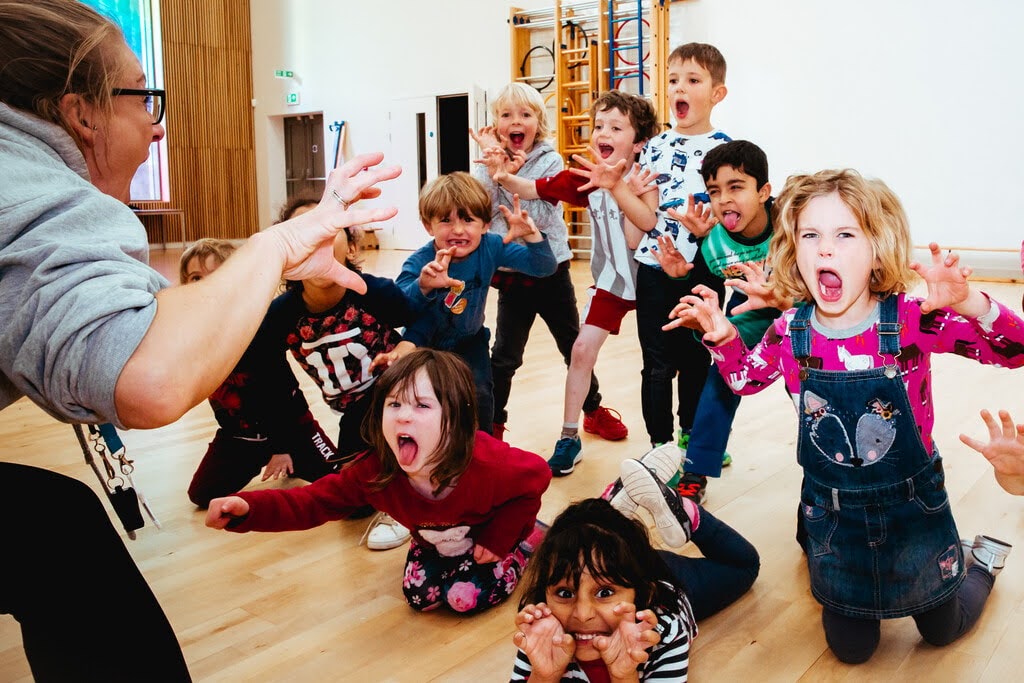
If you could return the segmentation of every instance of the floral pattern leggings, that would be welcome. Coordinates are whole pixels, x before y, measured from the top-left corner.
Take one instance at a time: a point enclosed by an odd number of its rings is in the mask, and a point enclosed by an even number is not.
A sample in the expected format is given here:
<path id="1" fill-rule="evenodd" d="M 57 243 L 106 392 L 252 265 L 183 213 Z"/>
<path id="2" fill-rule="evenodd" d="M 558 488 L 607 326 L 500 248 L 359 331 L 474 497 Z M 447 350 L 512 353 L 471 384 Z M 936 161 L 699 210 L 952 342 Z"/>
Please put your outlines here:
<path id="1" fill-rule="evenodd" d="M 479 613 L 503 602 L 515 590 L 527 562 L 527 556 L 519 546 L 497 563 L 477 563 L 473 558 L 472 550 L 464 554 L 456 556 L 442 556 L 433 545 L 422 543 L 413 538 L 409 549 L 403 581 L 403 592 L 410 606 L 417 611 L 430 611 L 446 603 L 453 611 L 465 614 Z"/>

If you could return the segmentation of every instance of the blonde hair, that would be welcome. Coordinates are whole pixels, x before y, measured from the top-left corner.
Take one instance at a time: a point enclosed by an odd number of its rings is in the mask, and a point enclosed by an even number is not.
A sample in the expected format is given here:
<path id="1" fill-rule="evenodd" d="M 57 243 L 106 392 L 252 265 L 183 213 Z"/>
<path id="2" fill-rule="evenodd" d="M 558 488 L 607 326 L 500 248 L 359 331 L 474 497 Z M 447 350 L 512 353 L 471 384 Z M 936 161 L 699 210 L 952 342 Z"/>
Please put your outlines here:
<path id="1" fill-rule="evenodd" d="M 493 119 L 497 120 L 502 110 L 524 105 L 533 111 L 537 119 L 537 126 L 536 141 L 547 140 L 551 135 L 550 125 L 548 121 L 547 110 L 543 99 L 538 91 L 531 86 L 516 82 L 512 82 L 501 89 L 493 101 L 491 107 L 491 114 Z"/>
<path id="2" fill-rule="evenodd" d="M 182 253 L 179 264 L 179 280 L 180 284 L 186 284 L 188 280 L 187 265 L 194 258 L 198 258 L 201 265 L 205 262 L 208 257 L 212 256 L 218 261 L 218 265 L 222 264 L 236 249 L 235 245 L 229 240 L 212 238 L 201 238 L 191 245 Z"/>
<path id="3" fill-rule="evenodd" d="M 474 217 L 490 224 L 492 210 L 491 197 L 481 182 L 466 172 L 459 171 L 440 176 L 426 185 L 420 193 L 419 202 L 419 212 L 421 221 L 425 224 L 437 219 L 449 216 L 452 211 L 457 211 L 460 218 L 465 219 Z"/>
<path id="4" fill-rule="evenodd" d="M 14 2 L 3 0 L 0 4 L 0 100 L 12 107 L 29 112 L 49 122 L 59 125 L 78 141 L 74 128 L 67 120 L 59 104 L 65 94 L 77 94 L 97 107 L 105 117 L 113 112 L 113 90 L 124 76 L 125 67 L 116 48 L 125 44 L 123 34 L 118 26 L 86 5 L 74 0 L 39 0 Z"/>
<path id="5" fill-rule="evenodd" d="M 799 215 L 811 199 L 836 193 L 853 214 L 870 243 L 875 262 L 870 277 L 870 292 L 881 298 L 910 289 L 918 276 L 909 268 L 912 252 L 911 234 L 905 212 L 899 199 L 885 183 L 877 179 L 866 179 L 854 169 L 822 170 L 814 174 L 790 176 L 774 205 L 775 228 L 770 247 L 769 257 L 773 268 L 770 279 L 773 289 L 782 295 L 805 301 L 813 301 L 811 290 L 800 276 L 796 260 Z"/>

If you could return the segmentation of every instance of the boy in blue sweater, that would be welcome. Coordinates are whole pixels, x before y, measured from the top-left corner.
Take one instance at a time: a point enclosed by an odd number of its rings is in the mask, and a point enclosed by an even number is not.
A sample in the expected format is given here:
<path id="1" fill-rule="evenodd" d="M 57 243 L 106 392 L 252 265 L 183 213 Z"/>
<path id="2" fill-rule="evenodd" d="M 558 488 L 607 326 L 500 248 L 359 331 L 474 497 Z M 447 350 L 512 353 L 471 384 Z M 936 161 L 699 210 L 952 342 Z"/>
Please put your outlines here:
<path id="1" fill-rule="evenodd" d="M 462 357 L 472 370 L 477 391 L 479 428 L 489 433 L 492 429 L 494 404 L 488 328 L 484 326 L 486 299 L 492 277 L 499 268 L 508 268 L 535 277 L 547 277 L 556 271 L 556 259 L 546 239 L 520 205 L 516 195 L 511 211 L 503 205 L 499 207 L 509 227 L 504 236 L 490 233 L 491 197 L 480 182 L 467 173 L 455 172 L 436 179 L 422 189 L 419 201 L 420 218 L 432 240 L 408 257 L 396 282 L 415 304 L 424 307 L 424 314 L 404 331 L 404 339 L 412 344 L 454 352 Z M 512 242 L 521 237 L 523 244 Z"/>

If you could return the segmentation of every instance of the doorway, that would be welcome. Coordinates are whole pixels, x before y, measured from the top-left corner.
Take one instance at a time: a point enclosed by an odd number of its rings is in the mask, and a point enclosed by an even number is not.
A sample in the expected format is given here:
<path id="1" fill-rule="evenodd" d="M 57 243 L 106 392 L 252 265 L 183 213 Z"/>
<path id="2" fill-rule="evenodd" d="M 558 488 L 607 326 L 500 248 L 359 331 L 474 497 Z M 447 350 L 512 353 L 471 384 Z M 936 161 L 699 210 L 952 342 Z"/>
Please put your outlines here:
<path id="1" fill-rule="evenodd" d="M 326 184 L 323 119 L 323 114 L 309 114 L 284 117 L 285 165 L 286 195 L 289 200 L 298 195 L 311 195 L 319 197 L 324 193 Z"/>

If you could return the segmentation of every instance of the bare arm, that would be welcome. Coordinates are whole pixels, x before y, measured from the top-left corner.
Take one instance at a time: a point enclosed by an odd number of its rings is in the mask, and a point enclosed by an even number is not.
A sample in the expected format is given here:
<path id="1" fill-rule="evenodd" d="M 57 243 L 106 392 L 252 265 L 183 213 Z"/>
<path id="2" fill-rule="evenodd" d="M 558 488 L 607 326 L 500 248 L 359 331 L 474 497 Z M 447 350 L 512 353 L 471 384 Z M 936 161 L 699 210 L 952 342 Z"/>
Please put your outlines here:
<path id="1" fill-rule="evenodd" d="M 157 293 L 157 312 L 144 337 L 120 373 L 115 389 L 115 403 L 120 421 L 129 428 L 153 428 L 173 422 L 212 393 L 235 366 L 254 335 L 283 276 L 292 279 L 324 277 L 356 291 L 366 291 L 361 278 L 338 263 L 333 256 L 333 237 L 344 227 L 388 219 L 396 213 L 395 208 L 361 209 L 351 207 L 358 199 L 376 197 L 380 192 L 375 183 L 398 176 L 400 167 L 373 168 L 383 160 L 383 154 L 376 153 L 357 156 L 331 174 L 325 195 L 318 208 L 253 236 L 212 275 L 188 286 L 167 288 Z M 351 208 L 346 208 L 332 193 L 337 193 Z"/>

